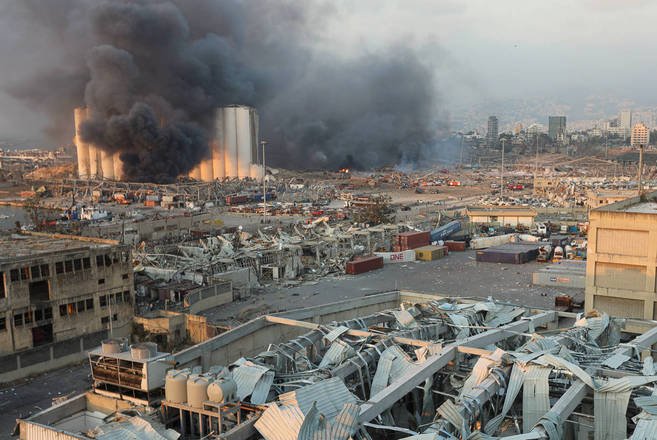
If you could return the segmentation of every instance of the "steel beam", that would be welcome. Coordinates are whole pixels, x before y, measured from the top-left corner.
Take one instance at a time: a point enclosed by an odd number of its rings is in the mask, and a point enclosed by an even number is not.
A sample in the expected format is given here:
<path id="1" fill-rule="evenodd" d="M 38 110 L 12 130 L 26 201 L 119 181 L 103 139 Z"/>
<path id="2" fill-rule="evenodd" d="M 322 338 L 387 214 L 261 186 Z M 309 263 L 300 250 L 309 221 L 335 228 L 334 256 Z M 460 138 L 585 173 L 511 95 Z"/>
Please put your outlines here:
<path id="1" fill-rule="evenodd" d="M 404 375 L 374 396 L 369 402 L 360 406 L 359 422 L 369 422 L 411 391 L 428 377 L 439 371 L 449 363 L 455 359 L 459 345 L 477 347 L 483 347 L 513 336 L 528 330 L 531 324 L 538 326 L 546 324 L 556 318 L 556 312 L 548 311 L 506 325 L 496 329 L 492 329 L 447 346 L 440 352 L 410 370 Z"/>

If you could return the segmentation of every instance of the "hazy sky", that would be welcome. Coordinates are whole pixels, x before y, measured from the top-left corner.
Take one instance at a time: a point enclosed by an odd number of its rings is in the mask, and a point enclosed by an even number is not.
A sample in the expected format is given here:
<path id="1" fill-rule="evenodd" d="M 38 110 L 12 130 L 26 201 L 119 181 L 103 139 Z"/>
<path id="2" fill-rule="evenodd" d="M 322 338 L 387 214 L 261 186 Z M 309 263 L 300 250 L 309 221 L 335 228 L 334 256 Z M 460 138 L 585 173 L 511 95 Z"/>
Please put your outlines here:
<path id="1" fill-rule="evenodd" d="M 591 95 L 633 100 L 639 105 L 657 104 L 657 93 L 652 85 L 657 67 L 657 40 L 653 31 L 657 12 L 657 2 L 646 0 L 563 0 L 544 2 L 520 0 L 435 0 L 331 0 L 335 13 L 325 29 L 318 29 L 322 46 L 343 56 L 393 45 L 409 46 L 421 52 L 424 58 L 437 72 L 437 87 L 443 98 L 442 105 L 448 109 L 468 103 L 531 96 L 583 106 Z M 54 55 L 39 52 L 38 45 L 32 45 L 28 51 L 17 50 L 34 29 L 21 28 L 3 12 L 3 4 L 12 0 L 0 0 L 0 86 L 6 87 L 7 83 L 23 74 L 35 58 Z M 0 89 L 0 139 L 10 137 L 48 142 L 40 132 L 45 123 L 43 116 L 17 102 Z"/>

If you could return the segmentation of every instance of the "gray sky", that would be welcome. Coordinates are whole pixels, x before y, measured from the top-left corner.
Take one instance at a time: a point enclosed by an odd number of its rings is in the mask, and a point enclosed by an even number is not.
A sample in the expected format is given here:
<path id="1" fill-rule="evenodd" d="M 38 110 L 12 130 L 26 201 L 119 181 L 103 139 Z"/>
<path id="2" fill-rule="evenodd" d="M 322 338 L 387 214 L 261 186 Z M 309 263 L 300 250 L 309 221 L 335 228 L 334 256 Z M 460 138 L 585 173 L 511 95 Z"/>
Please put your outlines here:
<path id="1" fill-rule="evenodd" d="M 438 90 L 443 97 L 442 106 L 449 109 L 476 102 L 501 100 L 531 96 L 554 101 L 564 101 L 574 107 L 584 107 L 592 96 L 633 101 L 638 105 L 652 105 L 657 102 L 655 89 L 651 86 L 657 66 L 657 40 L 653 31 L 657 14 L 657 2 L 648 0 L 554 0 L 547 2 L 520 0 L 423 0 L 331 0 L 336 13 L 326 29 L 319 31 L 322 46 L 342 56 L 348 56 L 392 45 L 408 45 L 420 51 L 437 72 Z M 27 51 L 16 51 L 22 40 L 35 29 L 19 29 L 1 18 L 2 3 L 10 0 L 0 0 L 0 80 L 4 86 L 8 80 L 17 77 L 35 58 L 53 56 L 33 46 Z M 46 125 L 43 116 L 12 99 L 0 90 L 0 138 L 16 138 L 47 142 L 40 130 Z"/>

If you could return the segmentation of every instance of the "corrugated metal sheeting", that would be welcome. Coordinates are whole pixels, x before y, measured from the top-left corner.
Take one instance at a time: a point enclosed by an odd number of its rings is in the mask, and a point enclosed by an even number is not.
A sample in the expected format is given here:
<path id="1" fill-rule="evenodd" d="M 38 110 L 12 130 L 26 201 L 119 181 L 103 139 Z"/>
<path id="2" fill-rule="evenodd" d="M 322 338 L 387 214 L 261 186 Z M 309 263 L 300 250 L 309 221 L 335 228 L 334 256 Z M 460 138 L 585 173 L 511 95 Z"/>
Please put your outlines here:
<path id="1" fill-rule="evenodd" d="M 20 420 L 20 426 L 21 438 L 32 440 L 88 440 L 87 437 L 80 436 L 65 432 L 49 426 L 42 425 L 37 423 L 24 420 Z"/>
<path id="2" fill-rule="evenodd" d="M 328 421 L 332 422 L 342 409 L 344 404 L 352 403 L 356 403 L 357 399 L 347 388 L 341 378 L 335 377 L 306 386 L 294 391 L 279 395 L 279 399 L 282 405 L 297 405 L 305 415 L 310 410 L 314 402 L 317 402 L 317 407 L 320 413 L 324 415 Z"/>

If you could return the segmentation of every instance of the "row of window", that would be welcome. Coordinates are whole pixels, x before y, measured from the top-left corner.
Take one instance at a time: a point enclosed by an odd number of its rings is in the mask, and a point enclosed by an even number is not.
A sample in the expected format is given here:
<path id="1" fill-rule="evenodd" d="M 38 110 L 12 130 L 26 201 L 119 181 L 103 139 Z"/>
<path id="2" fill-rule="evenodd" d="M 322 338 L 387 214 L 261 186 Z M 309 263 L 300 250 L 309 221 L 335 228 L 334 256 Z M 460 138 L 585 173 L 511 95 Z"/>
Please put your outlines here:
<path id="1" fill-rule="evenodd" d="M 131 304 L 131 299 L 130 290 L 125 290 L 127 291 L 119 292 L 114 294 L 102 295 L 99 298 L 99 303 L 101 307 L 106 307 L 109 301 L 110 305 L 126 303 L 127 304 Z"/>
<path id="2" fill-rule="evenodd" d="M 52 307 L 46 307 L 48 308 L 32 310 L 20 313 L 13 314 L 14 327 L 18 327 L 29 324 L 33 322 L 39 322 L 47 320 L 52 319 Z M 3 316 L 0 320 L 0 330 L 6 330 L 6 320 Z"/>
<path id="3" fill-rule="evenodd" d="M 109 324 L 109 316 L 106 316 L 101 318 L 101 324 Z M 113 314 L 112 317 L 112 321 L 116 321 L 118 320 L 118 316 L 117 314 Z"/>
<path id="4" fill-rule="evenodd" d="M 66 304 L 60 304 L 59 309 L 60 316 L 74 315 L 75 314 L 94 309 L 94 303 L 93 298 L 88 298 L 88 299 L 70 303 Z"/>
<path id="5" fill-rule="evenodd" d="M 31 279 L 36 280 L 42 278 L 50 277 L 50 266 L 46 264 L 32 266 L 13 269 L 10 270 L 10 278 L 11 282 L 17 282 Z M 91 268 L 91 261 L 90 257 L 81 258 L 59 261 L 55 263 L 55 273 L 60 274 L 76 272 Z M 113 263 L 128 262 L 128 252 L 117 252 L 110 254 L 96 255 L 96 263 L 97 267 L 110 267 Z M 0 271 L 0 280 L 4 274 Z"/>
<path id="6" fill-rule="evenodd" d="M 35 279 L 44 278 L 50 276 L 49 264 L 43 264 L 41 265 L 36 265 L 29 267 L 18 268 L 10 270 L 10 280 L 14 282 L 31 279 Z"/>

